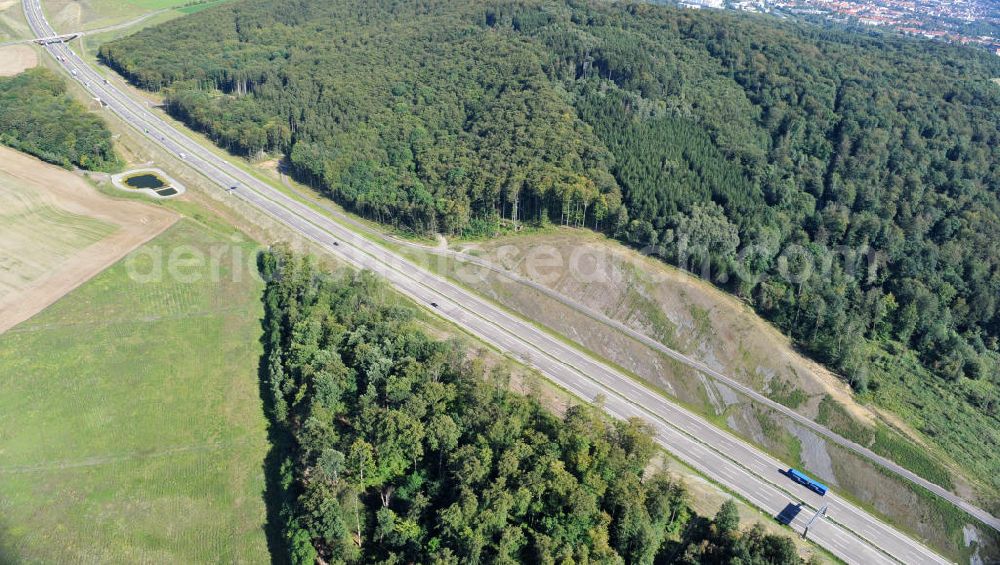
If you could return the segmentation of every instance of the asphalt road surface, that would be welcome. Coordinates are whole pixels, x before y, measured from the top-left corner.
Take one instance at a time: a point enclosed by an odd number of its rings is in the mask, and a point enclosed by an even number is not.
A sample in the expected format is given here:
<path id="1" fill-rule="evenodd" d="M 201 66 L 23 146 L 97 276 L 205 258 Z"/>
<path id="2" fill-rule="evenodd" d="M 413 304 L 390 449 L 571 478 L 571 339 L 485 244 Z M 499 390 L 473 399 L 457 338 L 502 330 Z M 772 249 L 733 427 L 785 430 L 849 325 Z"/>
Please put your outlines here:
<path id="1" fill-rule="evenodd" d="M 778 413 L 782 414 L 833 442 L 867 459 L 889 471 L 942 497 L 994 529 L 1000 530 L 1000 520 L 988 512 L 970 503 L 944 488 L 921 477 L 907 469 L 861 445 L 842 436 L 792 409 L 769 398 L 748 386 L 711 368 L 707 365 L 659 342 L 625 324 L 589 307 L 574 299 L 566 296 L 539 282 L 504 269 L 490 262 L 468 254 L 446 248 L 433 247 L 396 238 L 393 243 L 421 250 L 426 253 L 449 257 L 460 263 L 471 264 L 533 289 L 599 322 L 612 327 L 635 340 L 680 362 L 720 382 Z M 327 211 L 340 221 L 349 223 L 357 229 L 378 236 L 382 235 L 367 225 L 288 186 L 294 193 Z"/>
<path id="2" fill-rule="evenodd" d="M 846 562 L 864 564 L 887 563 L 948 563 L 942 556 L 833 493 L 821 497 L 785 477 L 786 465 L 642 385 L 616 369 L 594 359 L 526 321 L 422 269 L 229 163 L 168 124 L 145 106 L 109 83 L 65 45 L 58 42 L 44 47 L 75 79 L 124 121 L 184 161 L 224 190 L 237 186 L 231 193 L 352 265 L 379 273 L 402 293 L 432 309 L 484 341 L 534 367 L 553 382 L 589 402 L 600 396 L 607 412 L 618 418 L 638 417 L 652 424 L 657 442 L 681 460 L 730 489 L 774 517 L 790 505 L 801 505 L 801 511 L 789 525 L 799 533 L 818 508 L 828 506 L 827 518 L 815 521 L 807 536 Z M 43 16 L 38 0 L 22 0 L 31 27 L 37 38 L 56 35 Z"/>

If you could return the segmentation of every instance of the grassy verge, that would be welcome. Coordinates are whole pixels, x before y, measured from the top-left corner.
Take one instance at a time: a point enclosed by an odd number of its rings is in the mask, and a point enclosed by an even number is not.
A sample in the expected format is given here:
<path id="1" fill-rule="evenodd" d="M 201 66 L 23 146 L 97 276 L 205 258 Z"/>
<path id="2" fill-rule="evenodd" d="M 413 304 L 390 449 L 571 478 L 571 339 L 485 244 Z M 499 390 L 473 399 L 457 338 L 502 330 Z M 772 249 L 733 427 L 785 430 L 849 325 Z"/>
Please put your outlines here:
<path id="1" fill-rule="evenodd" d="M 264 419 L 256 386 L 261 286 L 243 263 L 235 268 L 230 260 L 219 261 L 219 277 L 213 277 L 209 266 L 184 268 L 182 274 L 202 277 L 187 284 L 165 273 L 163 280 L 138 283 L 128 272 L 151 273 L 159 259 L 179 249 L 209 254 L 215 248 L 252 257 L 253 245 L 186 219 L 144 247 L 73 292 L 37 316 L 0 336 L 0 405 L 0 501 L 5 529 L 2 553 L 27 562 L 266 562 L 262 463 L 267 447 Z"/>
<path id="2" fill-rule="evenodd" d="M 802 390 L 797 388 L 789 381 L 783 378 L 779 378 L 772 381 L 770 393 L 768 395 L 771 399 L 793 409 L 796 409 L 809 399 Z"/>
<path id="3" fill-rule="evenodd" d="M 876 489 L 900 480 L 880 467 L 870 466 L 863 473 L 847 474 L 845 470 L 857 468 L 854 462 L 859 456 L 833 445 L 831 452 L 834 467 L 841 481 L 852 480 L 852 487 L 838 491 L 847 500 L 868 512 L 877 515 L 906 513 L 912 522 L 901 529 L 913 537 L 934 548 L 949 559 L 959 563 L 968 563 L 976 550 L 975 546 L 966 545 L 963 535 L 964 528 L 968 525 L 974 525 L 984 537 L 982 551 L 979 556 L 980 563 L 993 563 L 1000 557 L 997 553 L 999 539 L 992 529 L 969 516 L 963 511 L 922 487 L 908 484 L 908 499 L 899 499 L 891 509 L 885 504 L 876 505 L 853 494 L 858 490 Z M 913 524 L 933 524 L 920 531 Z"/>
<path id="4" fill-rule="evenodd" d="M 919 430 L 936 446 L 961 446 L 961 448 L 948 451 L 969 476 L 978 480 L 977 488 L 981 497 L 987 500 L 986 508 L 1000 513 L 1000 447 L 1000 402 L 988 395 L 982 396 L 979 381 L 964 378 L 955 386 L 950 386 L 921 367 L 912 351 L 894 355 L 880 352 L 875 359 L 873 375 L 874 391 L 870 393 L 875 404 L 896 414 Z"/>
<path id="5" fill-rule="evenodd" d="M 884 424 L 879 424 L 874 428 L 863 426 L 850 418 L 843 407 L 827 395 L 820 403 L 817 422 L 826 426 L 843 436 L 855 442 L 868 447 L 877 453 L 893 460 L 928 480 L 950 489 L 954 487 L 950 474 L 945 467 L 932 459 L 917 445 L 904 441 Z"/>

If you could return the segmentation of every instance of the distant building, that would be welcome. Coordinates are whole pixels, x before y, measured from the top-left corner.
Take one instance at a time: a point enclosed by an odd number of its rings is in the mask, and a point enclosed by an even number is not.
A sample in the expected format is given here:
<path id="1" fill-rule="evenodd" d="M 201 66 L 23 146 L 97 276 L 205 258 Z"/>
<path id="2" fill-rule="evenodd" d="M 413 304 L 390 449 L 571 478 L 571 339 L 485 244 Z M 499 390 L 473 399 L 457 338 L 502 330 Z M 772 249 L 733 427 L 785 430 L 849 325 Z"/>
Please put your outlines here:
<path id="1" fill-rule="evenodd" d="M 678 4 L 682 7 L 694 9 L 708 8 L 723 9 L 724 7 L 724 0 L 681 0 Z"/>

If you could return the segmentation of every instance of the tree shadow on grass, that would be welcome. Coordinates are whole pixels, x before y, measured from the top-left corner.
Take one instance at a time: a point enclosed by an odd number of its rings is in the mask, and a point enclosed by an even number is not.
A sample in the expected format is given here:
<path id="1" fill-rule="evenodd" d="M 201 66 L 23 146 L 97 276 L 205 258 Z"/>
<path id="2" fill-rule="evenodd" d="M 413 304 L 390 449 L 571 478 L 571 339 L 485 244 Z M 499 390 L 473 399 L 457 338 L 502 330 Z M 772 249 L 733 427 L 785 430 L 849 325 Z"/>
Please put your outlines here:
<path id="1" fill-rule="evenodd" d="M 265 488 L 263 493 L 266 509 L 266 521 L 264 525 L 264 529 L 272 564 L 279 565 L 290 563 L 288 546 L 284 533 L 286 517 L 285 509 L 291 502 L 288 498 L 287 493 L 281 482 L 281 466 L 290 450 L 288 444 L 287 435 L 281 427 L 269 421 L 268 430 L 268 439 L 270 447 L 263 463 L 263 469 L 265 481 Z M 266 384 L 262 379 L 261 384 L 262 399 L 266 399 Z"/>
<path id="2" fill-rule="evenodd" d="M 709 538 L 710 532 L 711 520 L 696 514 L 691 516 L 684 528 L 677 539 L 667 539 L 660 548 L 654 562 L 658 565 L 664 565 L 679 562 L 690 545 Z"/>
<path id="3" fill-rule="evenodd" d="M 13 546 L 13 541 L 9 534 L 9 528 L 1 516 L 0 519 L 0 565 L 19 565 L 22 561 Z"/>
<path id="4" fill-rule="evenodd" d="M 291 436 L 285 427 L 275 421 L 273 400 L 269 384 L 268 359 L 274 347 L 268 331 L 270 311 L 265 308 L 265 316 L 261 321 L 262 331 L 260 341 L 263 346 L 263 351 L 258 364 L 259 393 L 268 423 L 268 441 L 270 447 L 262 465 L 265 481 L 265 488 L 263 494 L 266 510 L 266 519 L 264 530 L 272 564 L 283 565 L 290 563 L 290 552 L 284 532 L 287 518 L 285 509 L 290 507 L 292 503 L 285 487 L 282 483 L 281 472 L 282 465 L 292 451 Z"/>

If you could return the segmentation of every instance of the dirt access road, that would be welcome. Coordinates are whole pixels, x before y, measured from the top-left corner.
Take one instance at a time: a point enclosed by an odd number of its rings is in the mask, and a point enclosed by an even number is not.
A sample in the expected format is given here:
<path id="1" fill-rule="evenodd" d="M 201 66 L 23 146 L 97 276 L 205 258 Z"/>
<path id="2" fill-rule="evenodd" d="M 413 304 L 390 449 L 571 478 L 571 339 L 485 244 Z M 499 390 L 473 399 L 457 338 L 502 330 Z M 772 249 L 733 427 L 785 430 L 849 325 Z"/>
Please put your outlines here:
<path id="1" fill-rule="evenodd" d="M 166 208 L 125 200 L 117 200 L 102 194 L 77 175 L 8 148 L 0 147 L 0 240 L 0 334 L 41 311 L 64 295 L 168 228 L 180 217 Z"/>

